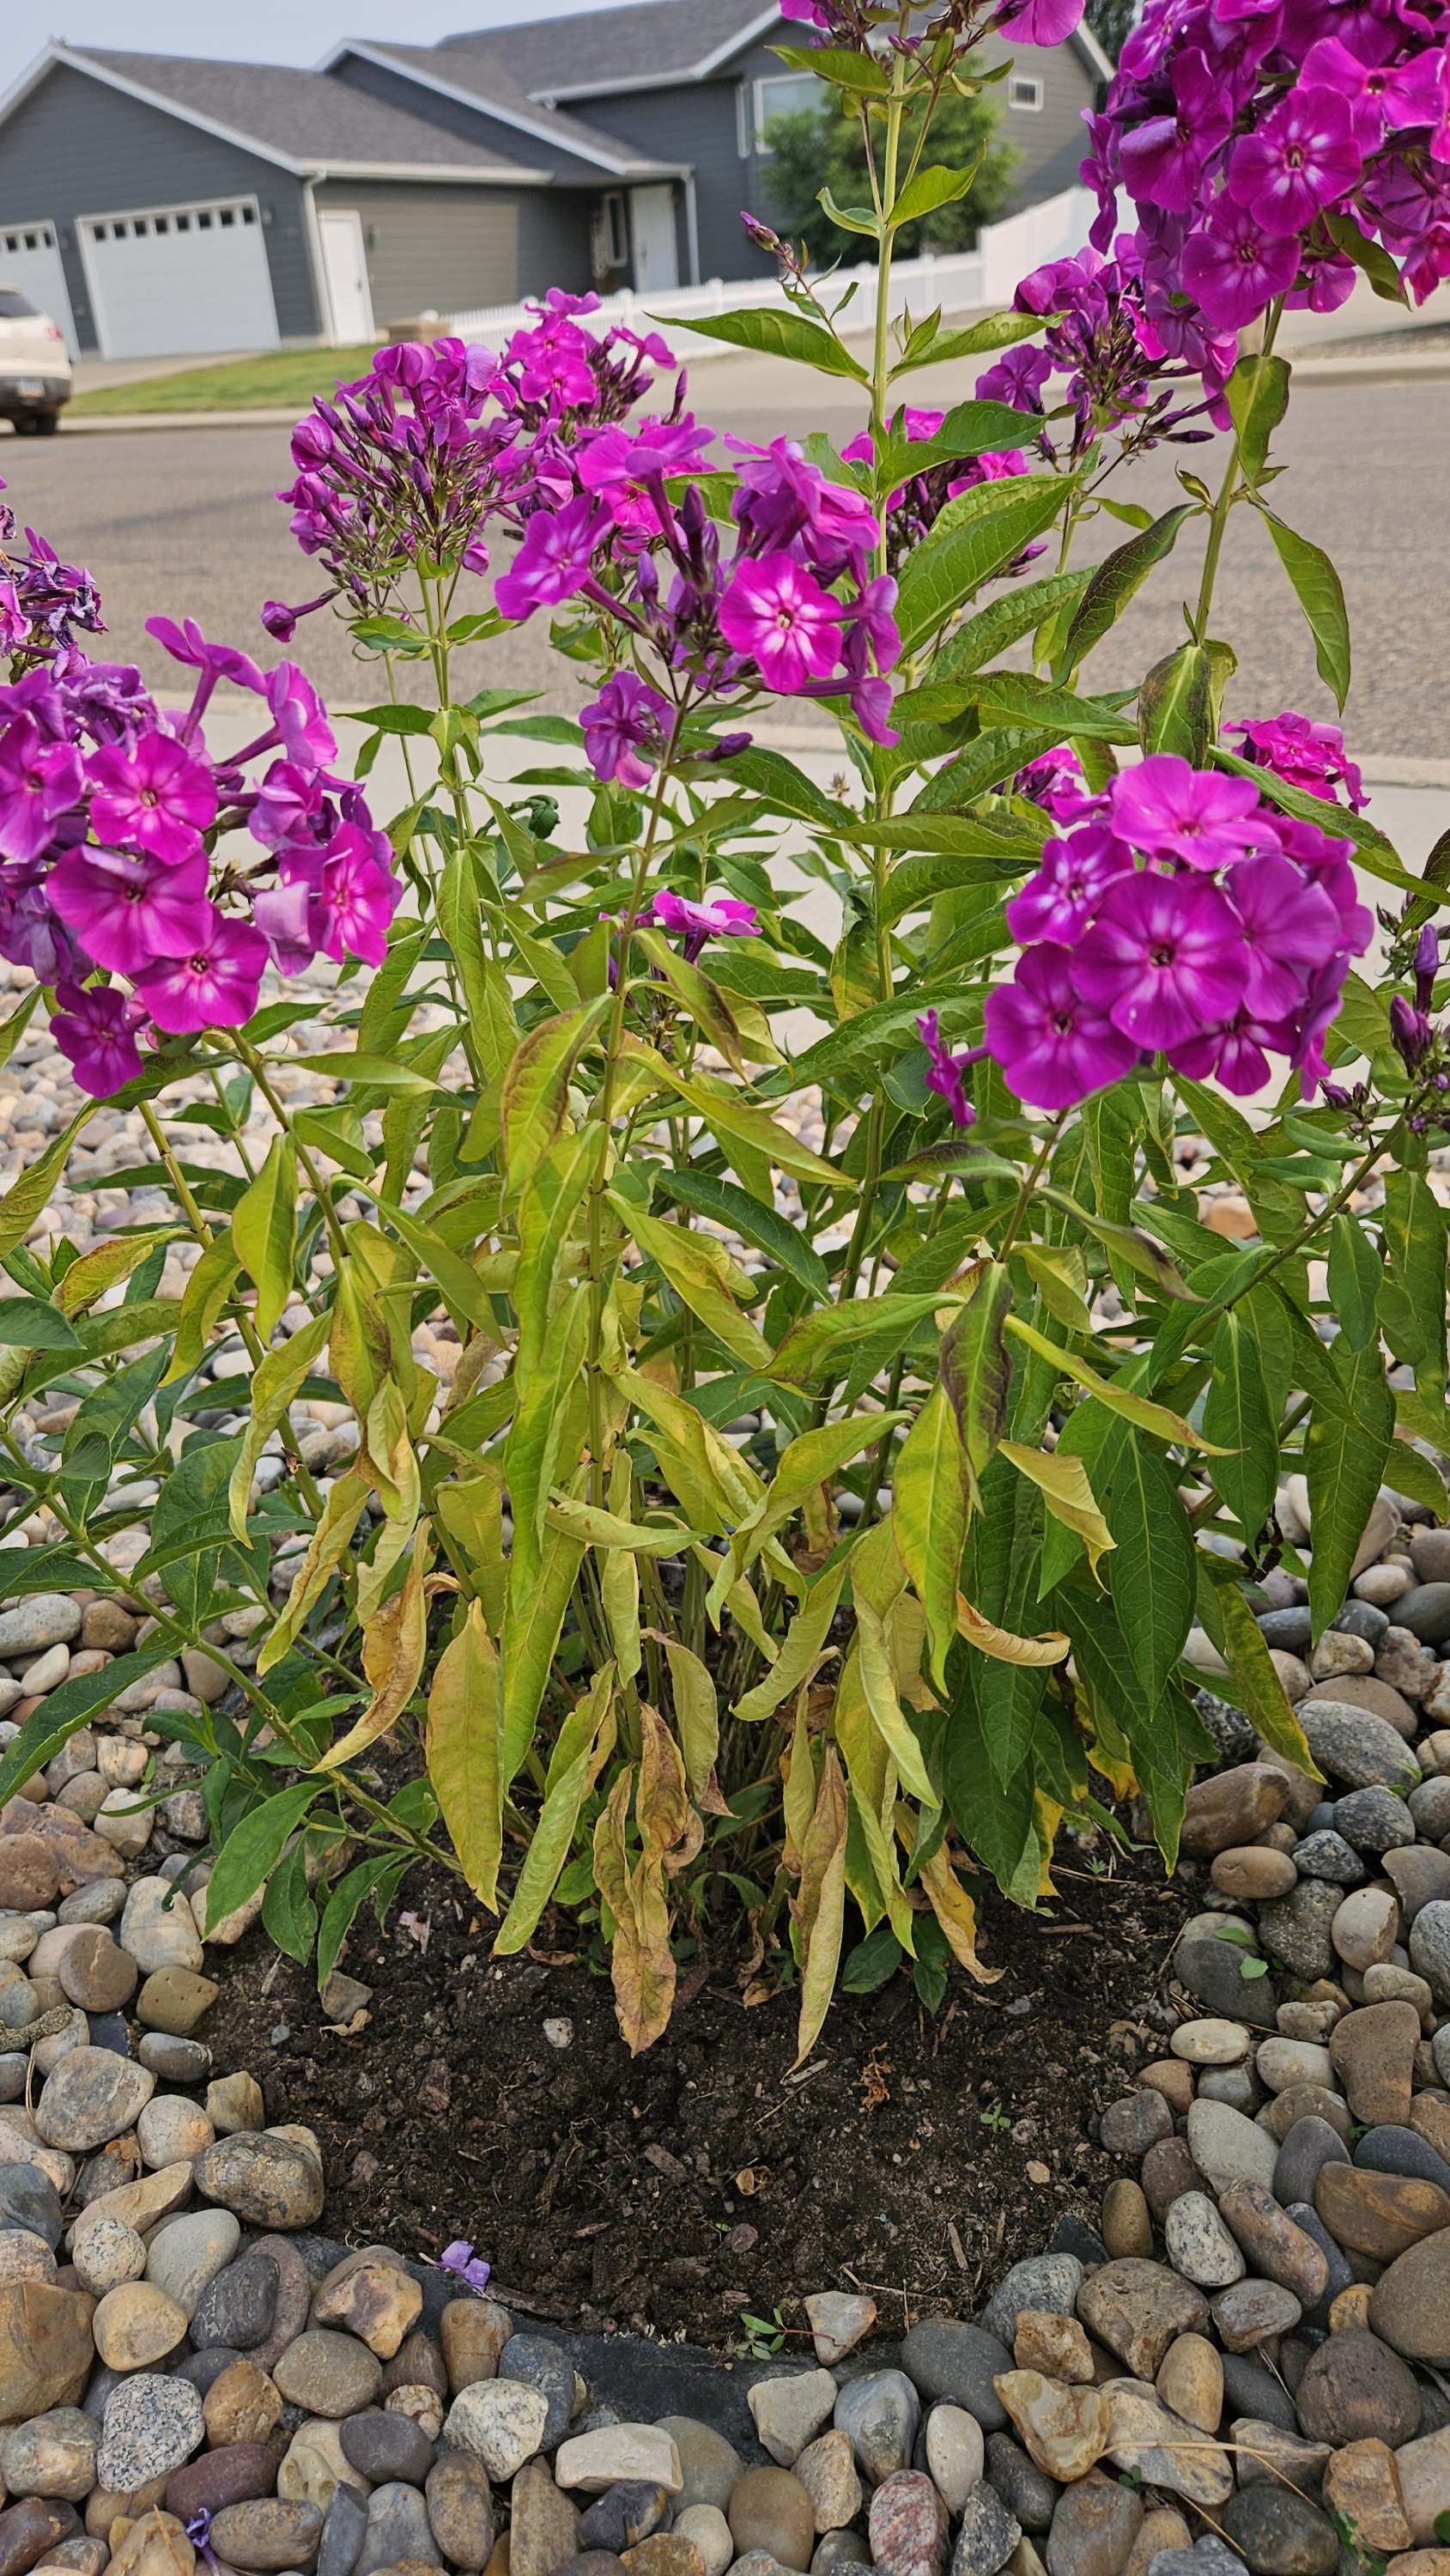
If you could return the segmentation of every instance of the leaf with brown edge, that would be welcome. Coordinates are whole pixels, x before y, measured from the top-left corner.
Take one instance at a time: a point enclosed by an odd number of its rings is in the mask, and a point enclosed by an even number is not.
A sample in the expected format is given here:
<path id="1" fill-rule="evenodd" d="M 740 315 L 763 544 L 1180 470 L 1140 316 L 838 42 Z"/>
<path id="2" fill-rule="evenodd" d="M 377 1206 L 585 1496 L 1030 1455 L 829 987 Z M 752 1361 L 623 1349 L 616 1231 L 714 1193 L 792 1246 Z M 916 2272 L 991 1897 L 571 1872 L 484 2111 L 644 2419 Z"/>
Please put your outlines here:
<path id="1" fill-rule="evenodd" d="M 645 1852 L 635 1870 L 630 1870 L 625 1832 L 631 1791 L 639 1775 L 633 1766 L 622 1772 L 594 1828 L 595 1881 L 614 1919 L 611 1966 L 617 2021 L 632 2055 L 637 2055 L 656 2041 L 667 2026 L 675 1995 L 676 1968 L 669 1946 L 668 1910 L 663 1889 L 663 1868 L 659 1850 Z"/>
<path id="2" fill-rule="evenodd" d="M 1005 1429 L 1013 1363 L 1003 1335 L 1013 1297 L 1009 1274 L 1004 1264 L 983 1261 L 967 1300 L 949 1322 L 941 1343 L 940 1381 L 957 1417 L 973 1502 L 980 1508 L 980 1480 Z"/>
<path id="3" fill-rule="evenodd" d="M 502 1836 L 502 1777 L 498 1655 L 476 1600 L 469 1603 L 464 1624 L 440 1658 L 427 1705 L 426 1765 L 458 1858 L 471 1889 L 491 1911 L 495 1911 Z"/>
<path id="4" fill-rule="evenodd" d="M 976 1955 L 976 1913 L 974 1900 L 957 1879 L 944 1847 L 940 1847 L 921 1867 L 917 1876 L 951 1949 L 960 1964 L 979 1984 L 997 1982 L 1004 1973 L 1003 1968 L 987 1968 Z"/>
<path id="5" fill-rule="evenodd" d="M 641 1753 L 635 1815 L 646 1855 L 663 1855 L 685 1836 L 689 1813 L 689 1798 L 685 1770 L 680 1751 L 659 1713 L 647 1703 L 641 1703 Z"/>
<path id="6" fill-rule="evenodd" d="M 281 1616 L 259 1651 L 257 1673 L 264 1674 L 285 1655 L 305 1618 L 346 1553 L 370 1489 L 368 1480 L 354 1467 L 337 1477 L 326 1499 L 323 1516 L 315 1528 Z"/>
<path id="7" fill-rule="evenodd" d="M 796 2066 L 808 2056 L 824 2023 L 834 1988 L 843 1936 L 848 1805 L 844 1780 L 835 1745 L 827 1743 L 814 1808 L 802 1842 L 800 1889 L 790 1906 L 800 1937 L 801 1998 Z"/>
<path id="8" fill-rule="evenodd" d="M 1116 1546 L 1093 1490 L 1082 1458 L 1063 1450 L 1051 1453 L 1006 1439 L 1000 1443 L 1001 1451 L 1021 1473 L 1042 1490 L 1047 1507 L 1057 1520 L 1083 1540 L 1094 1574 L 1102 1555 Z"/>
<path id="9" fill-rule="evenodd" d="M 715 1684 L 706 1666 L 691 1650 L 656 1629 L 641 1632 L 664 1648 L 671 1678 L 674 1706 L 689 1787 L 697 1799 L 707 1789 L 719 1749 L 718 1705 Z"/>
<path id="10" fill-rule="evenodd" d="M 957 1597 L 957 1631 L 968 1643 L 993 1659 L 1011 1664 L 1038 1666 L 1062 1662 L 1070 1651 L 1070 1638 L 1059 1632 L 1049 1632 L 1033 1638 L 1024 1638 L 1002 1628 L 983 1617 L 959 1591 Z"/>
<path id="11" fill-rule="evenodd" d="M 314 1770 L 331 1771 L 364 1751 L 393 1725 L 408 1703 L 422 1673 L 426 1647 L 427 1613 L 425 1574 L 430 1532 L 429 1522 L 421 1521 L 414 1536 L 411 1560 L 403 1584 L 364 1629 L 362 1661 L 374 1694 L 372 1703 L 346 1735 L 313 1766 Z"/>

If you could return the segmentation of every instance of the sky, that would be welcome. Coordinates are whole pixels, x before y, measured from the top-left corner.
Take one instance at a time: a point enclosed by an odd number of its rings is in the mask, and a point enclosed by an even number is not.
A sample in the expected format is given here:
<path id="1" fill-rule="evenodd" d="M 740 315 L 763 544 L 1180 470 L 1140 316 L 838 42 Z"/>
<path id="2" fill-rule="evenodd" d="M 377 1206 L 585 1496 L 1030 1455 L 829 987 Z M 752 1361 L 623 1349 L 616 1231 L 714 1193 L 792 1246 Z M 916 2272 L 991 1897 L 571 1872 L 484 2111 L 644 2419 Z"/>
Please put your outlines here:
<path id="1" fill-rule="evenodd" d="M 249 0 L 244 10 L 212 0 L 42 0 L 41 8 L 0 8 L 0 95 L 21 74 L 51 33 L 79 46 L 254 60 L 310 66 L 344 35 L 428 44 L 446 35 L 606 4 L 609 0 Z"/>

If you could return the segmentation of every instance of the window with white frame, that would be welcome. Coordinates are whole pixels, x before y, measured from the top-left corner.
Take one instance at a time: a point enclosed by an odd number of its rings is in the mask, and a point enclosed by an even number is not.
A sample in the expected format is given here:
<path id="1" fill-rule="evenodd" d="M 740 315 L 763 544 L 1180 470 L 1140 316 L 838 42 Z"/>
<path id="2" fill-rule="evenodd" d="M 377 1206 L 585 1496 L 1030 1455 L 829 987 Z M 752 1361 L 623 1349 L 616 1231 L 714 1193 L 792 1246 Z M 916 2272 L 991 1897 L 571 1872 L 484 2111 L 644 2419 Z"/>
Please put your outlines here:
<path id="1" fill-rule="evenodd" d="M 1021 112 L 1041 112 L 1045 102 L 1045 82 L 1040 76 L 1012 74 L 1007 81 L 1007 103 L 1009 108 Z"/>
<path id="2" fill-rule="evenodd" d="M 814 111 L 822 104 L 822 86 L 813 73 L 760 77 L 752 83 L 754 108 L 753 131 L 754 148 L 757 155 L 769 155 L 770 147 L 766 138 L 769 126 L 780 117 L 802 111 Z"/>

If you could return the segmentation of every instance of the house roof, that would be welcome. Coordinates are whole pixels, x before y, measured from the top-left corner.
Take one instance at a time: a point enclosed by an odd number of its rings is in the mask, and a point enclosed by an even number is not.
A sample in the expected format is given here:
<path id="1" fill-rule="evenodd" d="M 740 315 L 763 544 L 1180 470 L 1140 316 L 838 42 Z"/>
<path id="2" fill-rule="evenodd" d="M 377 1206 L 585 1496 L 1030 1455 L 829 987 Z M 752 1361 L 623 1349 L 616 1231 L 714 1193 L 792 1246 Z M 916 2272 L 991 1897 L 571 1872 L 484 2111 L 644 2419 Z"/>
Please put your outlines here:
<path id="1" fill-rule="evenodd" d="M 636 179 L 679 175 L 682 164 L 653 160 L 595 124 L 558 112 L 544 92 L 533 93 L 489 34 L 448 40 L 446 46 L 426 47 L 348 39 L 331 50 L 318 69 L 331 74 L 349 56 L 398 72 L 439 95 L 452 98 L 532 138 L 556 144 L 582 162 L 613 177 Z"/>
<path id="2" fill-rule="evenodd" d="M 781 12 L 774 0 L 626 0 L 626 4 L 447 37 L 431 48 L 386 48 L 413 64 L 429 64 L 482 95 L 488 82 L 502 75 L 536 106 L 705 80 L 724 68 L 734 56 L 781 25 Z M 1095 77 L 1109 78 L 1113 68 L 1084 22 L 1069 40 Z"/>
<path id="3" fill-rule="evenodd" d="M 442 135 L 436 123 L 316 73 L 279 66 L 130 53 L 52 42 L 0 104 L 0 121 L 58 66 L 78 72 L 301 176 L 377 177 L 475 183 L 540 184 L 545 174 L 468 140 Z"/>

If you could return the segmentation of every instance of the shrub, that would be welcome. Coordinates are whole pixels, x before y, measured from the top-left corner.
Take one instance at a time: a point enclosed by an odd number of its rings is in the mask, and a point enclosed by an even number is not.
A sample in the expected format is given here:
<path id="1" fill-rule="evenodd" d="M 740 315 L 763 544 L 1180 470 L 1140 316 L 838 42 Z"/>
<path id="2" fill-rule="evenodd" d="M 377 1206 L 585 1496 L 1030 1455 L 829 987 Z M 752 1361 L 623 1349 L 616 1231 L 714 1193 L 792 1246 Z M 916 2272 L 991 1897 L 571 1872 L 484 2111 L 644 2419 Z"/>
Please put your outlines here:
<path id="1" fill-rule="evenodd" d="M 713 453 L 683 400 L 639 418 L 662 342 L 587 328 L 588 302 L 553 293 L 499 359 L 453 342 L 392 349 L 295 432 L 294 531 L 325 577 L 320 598 L 263 612 L 274 637 L 329 601 L 379 668 L 431 686 L 432 710 L 387 688 L 365 721 L 358 780 L 394 735 L 414 762 L 412 799 L 380 837 L 307 682 L 160 623 L 153 630 L 199 677 L 189 717 L 163 719 L 131 673 L 85 659 L 95 595 L 37 542 L 0 591 L 12 663 L 0 737 L 3 950 L 34 965 L 85 1089 L 141 1109 L 176 1219 L 89 1247 L 24 1248 L 85 1112 L 0 1207 L 7 1407 L 54 1387 L 80 1399 L 57 1455 L 11 1436 L 8 1473 L 65 1533 L 24 1560 L 20 1586 L 116 1582 L 115 1471 L 164 1478 L 138 1564 L 159 1631 L 137 1660 L 63 1686 L 29 1719 L 0 1766 L 2 1796 L 158 1655 L 204 1639 L 236 1695 L 157 1720 L 207 1765 L 213 1923 L 265 1885 L 268 1931 L 326 1975 L 355 1912 L 429 1853 L 462 1873 L 515 1951 L 558 1904 L 608 1944 L 622 2030 L 638 2049 L 667 2024 L 681 1946 L 736 1901 L 775 1977 L 799 1976 L 802 2049 L 820 2029 L 850 1925 L 852 1985 L 908 1956 L 930 2001 L 952 1955 L 977 1977 L 975 1900 L 987 1877 L 1026 1906 L 1046 1892 L 1057 1833 L 1117 1829 L 1102 1799 L 1136 1785 L 1170 1863 L 1194 1762 L 1210 1754 L 1184 1652 L 1197 1619 L 1227 1666 L 1220 1687 L 1278 1754 L 1309 1760 L 1244 1589 L 1275 1564 L 1305 1573 L 1316 1631 L 1334 1615 L 1383 1478 L 1445 1515 L 1445 1219 L 1428 1174 L 1450 1087 L 1434 924 L 1444 853 L 1415 879 L 1370 822 L 1338 727 L 1289 714 L 1223 725 L 1233 649 L 1213 633 L 1216 565 L 1233 509 L 1262 522 L 1342 707 L 1350 646 L 1334 569 L 1268 499 L 1290 371 L 1272 344 L 1287 299 L 1334 302 L 1355 267 L 1421 294 L 1450 260 L 1428 120 L 1444 48 L 1398 20 L 1374 83 L 1313 15 L 1215 19 L 1153 0 L 1094 133 L 1107 236 L 1119 177 L 1140 197 L 1137 235 L 1025 279 L 1012 312 L 954 330 L 936 312 L 855 348 L 786 252 L 787 307 L 690 326 L 856 384 L 870 422 L 839 458 L 821 440 Z M 886 13 L 808 0 L 822 44 L 785 53 L 873 107 L 882 269 L 904 224 L 964 196 L 969 174 L 900 156 L 987 22 L 954 16 L 876 57 Z M 255 1006 L 264 958 L 286 975 L 316 952 L 374 964 L 329 1108 L 284 1099 L 294 1005 Z M 1131 693 L 1086 684 L 1090 653 L 1194 521 L 1207 541 L 1185 639 Z M 456 651 L 543 611 L 592 680 L 580 720 L 519 713 L 519 692 L 454 693 Z M 200 1069 L 232 1133 L 255 1083 L 278 1120 L 265 1165 L 243 1180 L 189 1172 L 151 1104 Z M 1121 464 L 1229 427 L 1227 472 L 1154 518 L 1104 489 Z M 814 700 L 839 723 L 844 773 L 828 790 L 750 731 L 777 701 Z M 297 1454 L 290 1404 L 342 1395 L 360 1446 L 323 1496 Z M 198 721 L 220 676 L 266 701 L 258 737 L 234 764 L 206 758 Z M 244 1431 L 205 1421 L 216 1335 L 237 1334 L 251 1369 Z M 920 365 L 984 359 L 975 397 L 941 416 L 903 403 Z M 1296 1558 L 1273 1517 L 1279 1474 L 1299 1465 L 1310 1489 L 1313 1560 Z M 1373 933 L 1354 867 L 1397 894 L 1381 981 L 1357 973 Z M 447 1400 L 413 1337 L 441 1306 L 463 1345 Z M 1247 1201 L 1253 1240 L 1214 1233 L 1196 1191 L 1227 1182 Z M 491 786 L 493 735 L 537 742 L 543 767 Z M 1073 564 L 1076 534 L 1106 509 L 1127 531 L 1096 567 Z M 1034 42 L 1065 33 L 1071 0 L 1037 0 L 1011 23 Z M 833 947 L 794 908 L 802 875 L 837 899 Z M 158 1292 L 169 1239 L 197 1254 L 180 1303 Z M 390 1744 L 425 1755 L 394 1789 L 373 1765 Z M 253 1471 L 275 1431 L 287 1472 L 267 1491 Z M 782 1014 L 805 1008 L 820 1032 L 789 1050 Z"/>

